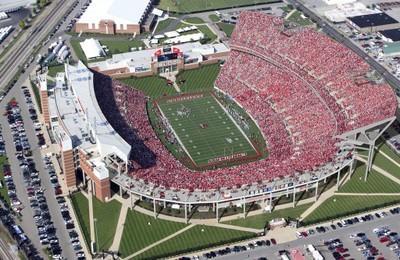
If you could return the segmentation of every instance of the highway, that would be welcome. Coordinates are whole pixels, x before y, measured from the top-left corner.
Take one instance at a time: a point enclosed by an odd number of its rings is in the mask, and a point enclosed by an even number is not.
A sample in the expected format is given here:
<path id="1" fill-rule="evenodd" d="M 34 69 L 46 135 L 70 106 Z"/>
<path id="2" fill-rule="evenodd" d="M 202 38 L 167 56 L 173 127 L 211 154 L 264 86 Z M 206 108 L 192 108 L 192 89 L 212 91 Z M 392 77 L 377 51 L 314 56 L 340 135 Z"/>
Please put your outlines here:
<path id="1" fill-rule="evenodd" d="M 32 28 L 27 29 L 24 34 L 9 52 L 2 60 L 0 66 L 0 89 L 4 89 L 10 80 L 12 79 L 19 67 L 25 65 L 23 64 L 32 54 L 32 52 L 36 46 L 41 45 L 44 37 L 49 34 L 51 30 L 62 16 L 70 7 L 74 1 L 72 0 L 54 0 L 53 3 L 46 7 L 35 22 L 33 23 Z"/>
<path id="2" fill-rule="evenodd" d="M 333 37 L 342 44 L 357 54 L 361 57 L 373 67 L 379 74 L 389 82 L 396 86 L 396 87 L 400 89 L 400 81 L 394 76 L 385 68 L 375 60 L 368 55 L 348 38 L 343 35 L 335 28 L 328 23 L 323 20 L 308 7 L 298 1 L 294 0 L 288 0 L 288 2 L 297 7 L 305 14 L 315 21 L 322 29 L 323 27 L 323 32 L 332 37 Z"/>

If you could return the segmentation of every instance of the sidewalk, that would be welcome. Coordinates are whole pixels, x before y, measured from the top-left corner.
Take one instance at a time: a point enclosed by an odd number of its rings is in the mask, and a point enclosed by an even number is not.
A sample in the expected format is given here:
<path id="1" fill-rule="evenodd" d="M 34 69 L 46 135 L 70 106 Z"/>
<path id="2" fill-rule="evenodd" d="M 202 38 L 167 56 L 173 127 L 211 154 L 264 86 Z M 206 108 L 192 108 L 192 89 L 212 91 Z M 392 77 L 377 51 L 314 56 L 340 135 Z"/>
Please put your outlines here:
<path id="1" fill-rule="evenodd" d="M 328 190 L 319 195 L 318 200 L 302 214 L 301 213 L 300 219 L 304 219 L 310 214 L 317 208 L 327 199 L 334 195 L 335 194 L 336 186 L 337 185 L 333 186 Z"/>
<path id="2" fill-rule="evenodd" d="M 388 172 L 373 164 L 372 166 L 372 170 L 373 169 L 385 176 L 391 180 L 397 183 L 398 184 L 400 184 L 400 180 L 389 173 Z M 362 162 L 366 163 L 366 160 L 362 158 L 358 157 L 356 157 L 356 159 Z"/>
<path id="3" fill-rule="evenodd" d="M 176 232 L 171 235 L 164 238 L 146 247 L 123 259 L 130 259 L 160 244 L 182 233 L 196 226 L 196 224 L 191 224 L 193 225 L 188 225 L 188 226 Z"/>
<path id="4" fill-rule="evenodd" d="M 130 210 L 130 207 L 125 206 L 121 207 L 121 208 L 115 234 L 114 237 L 113 242 L 110 248 L 111 251 L 113 251 L 117 252 L 119 249 L 120 244 L 122 237 L 124 229 L 125 222 L 128 210 Z"/>

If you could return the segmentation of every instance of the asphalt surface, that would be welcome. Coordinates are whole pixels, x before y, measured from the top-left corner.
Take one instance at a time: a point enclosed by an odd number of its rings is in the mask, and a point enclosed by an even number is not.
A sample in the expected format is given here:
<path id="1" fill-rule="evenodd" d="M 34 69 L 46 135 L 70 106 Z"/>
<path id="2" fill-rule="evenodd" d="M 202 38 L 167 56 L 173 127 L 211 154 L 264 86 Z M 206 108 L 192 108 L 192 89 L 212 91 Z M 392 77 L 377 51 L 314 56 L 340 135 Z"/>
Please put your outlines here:
<path id="1" fill-rule="evenodd" d="M 73 2 L 72 0 L 55 0 L 43 11 L 41 15 L 30 28 L 25 31 L 25 33 L 14 47 L 14 49 L 3 58 L 0 64 L 0 88 L 4 88 L 7 83 L 11 80 L 20 66 L 23 66 L 23 62 L 28 59 L 36 46 L 40 45 L 43 38 L 48 34 L 55 24 L 54 21 L 58 21 L 62 16 L 66 12 Z M 46 15 L 45 11 L 50 12 Z"/>
<path id="2" fill-rule="evenodd" d="M 280 244 L 278 240 L 276 246 L 265 247 L 260 247 L 247 251 L 218 257 L 217 259 L 236 259 L 240 260 L 245 259 L 257 259 L 261 257 L 265 257 L 269 259 L 277 259 L 276 253 L 280 250 L 286 250 L 298 248 L 303 248 L 304 245 L 313 244 L 317 250 L 320 250 L 326 259 L 333 259 L 332 254 L 328 252 L 327 247 L 323 247 L 323 241 L 339 238 L 342 239 L 347 238 L 352 234 L 364 232 L 376 247 L 379 243 L 373 240 L 377 238 L 372 232 L 373 228 L 378 228 L 383 226 L 387 226 L 394 231 L 400 231 L 400 226 L 399 215 L 392 215 L 388 213 L 389 215 L 383 219 L 374 218 L 374 220 L 366 222 L 354 224 L 345 228 L 338 228 L 335 230 L 331 229 L 325 233 L 312 235 L 306 238 L 294 240 L 289 242 Z M 363 259 L 364 257 L 360 254 L 351 253 L 351 257 L 357 259 Z M 387 254 L 386 259 L 395 259 L 393 254 Z"/>
<path id="3" fill-rule="evenodd" d="M 1 111 L 4 111 L 4 106 L 11 98 L 15 97 L 21 111 L 21 115 L 24 121 L 26 135 L 32 148 L 33 158 L 36 164 L 36 168 L 39 172 L 39 177 L 41 180 L 41 185 L 44 190 L 44 194 L 47 199 L 47 203 L 50 211 L 51 216 L 62 251 L 62 256 L 68 259 L 76 259 L 75 253 L 69 240 L 69 236 L 60 212 L 60 207 L 55 198 L 53 190 L 47 170 L 44 166 L 43 160 L 35 133 L 25 100 L 21 90 L 23 80 L 27 79 L 27 75 L 24 75 L 7 95 L 0 104 Z M 21 211 L 22 217 L 22 221 L 18 223 L 22 228 L 24 232 L 29 238 L 42 257 L 47 258 L 40 248 L 44 248 L 40 243 L 37 230 L 32 213 L 23 179 L 17 158 L 13 156 L 16 152 L 12 138 L 6 138 L 11 136 L 11 130 L 7 121 L 7 117 L 1 117 L 0 122 L 3 127 L 3 134 L 6 146 L 7 153 L 11 167 L 14 181 L 17 191 L 17 196 L 25 208 Z M 31 94 L 33 99 L 33 92 Z"/>

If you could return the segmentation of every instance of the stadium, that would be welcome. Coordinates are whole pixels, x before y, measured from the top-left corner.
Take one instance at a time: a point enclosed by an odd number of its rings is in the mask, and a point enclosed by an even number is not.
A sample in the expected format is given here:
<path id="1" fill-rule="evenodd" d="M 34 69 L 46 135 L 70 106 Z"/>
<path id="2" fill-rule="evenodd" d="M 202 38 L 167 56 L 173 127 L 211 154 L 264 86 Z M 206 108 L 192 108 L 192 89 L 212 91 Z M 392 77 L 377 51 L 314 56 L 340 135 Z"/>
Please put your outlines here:
<path id="1" fill-rule="evenodd" d="M 95 99 L 108 122 L 117 133 L 132 147 L 127 165 L 122 171 L 119 164 L 109 163 L 110 181 L 120 187 L 120 192 L 151 200 L 154 205 L 154 214 L 156 218 L 156 204 L 171 203 L 183 207 L 187 222 L 187 212 L 194 204 L 212 204 L 218 217 L 218 209 L 234 204 L 241 204 L 245 213 L 245 203 L 269 199 L 281 195 L 293 193 L 294 197 L 296 192 L 313 188 L 318 192 L 318 182 L 337 174 L 337 184 L 346 170 L 353 171 L 357 149 L 368 150 L 365 178 L 371 168 L 375 142 L 395 118 L 397 103 L 395 96 L 389 85 L 380 83 L 367 63 L 348 49 L 324 35 L 311 29 L 287 29 L 282 18 L 251 12 L 242 12 L 230 42 L 231 54 L 223 66 L 211 92 L 196 92 L 150 99 L 142 92 L 98 72 L 93 73 Z M 257 124 L 257 130 L 249 130 L 252 123 Z"/>

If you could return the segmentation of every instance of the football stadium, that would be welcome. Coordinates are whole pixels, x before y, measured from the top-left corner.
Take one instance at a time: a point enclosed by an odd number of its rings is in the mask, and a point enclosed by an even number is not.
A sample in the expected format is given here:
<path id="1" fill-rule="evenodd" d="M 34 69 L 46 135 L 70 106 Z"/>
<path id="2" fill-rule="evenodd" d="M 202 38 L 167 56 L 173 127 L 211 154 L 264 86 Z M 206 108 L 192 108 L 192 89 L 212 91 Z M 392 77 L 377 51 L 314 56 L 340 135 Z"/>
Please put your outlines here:
<path id="1" fill-rule="evenodd" d="M 353 170 L 355 155 L 359 148 L 368 151 L 365 179 L 371 168 L 375 142 L 395 118 L 397 103 L 395 96 L 389 85 L 377 82 L 369 65 L 354 53 L 325 35 L 310 28 L 292 29 L 286 27 L 282 18 L 258 13 L 243 11 L 230 40 L 231 54 L 223 66 L 212 91 L 165 95 L 155 98 L 150 98 L 140 91 L 106 75 L 97 72 L 93 73 L 95 98 L 108 123 L 131 147 L 128 166 L 122 171 L 112 163 L 106 166 L 111 169 L 109 179 L 120 187 L 120 192 L 152 200 L 155 215 L 156 204 L 174 203 L 183 207 L 187 220 L 187 209 L 196 204 L 209 204 L 217 209 L 234 204 L 241 204 L 245 212 L 245 203 L 260 200 L 267 200 L 277 196 L 315 188 L 318 194 L 318 182 L 334 174 L 339 182 L 341 174 Z M 255 131 L 250 129 L 249 124 L 254 124 L 259 128 Z"/>

